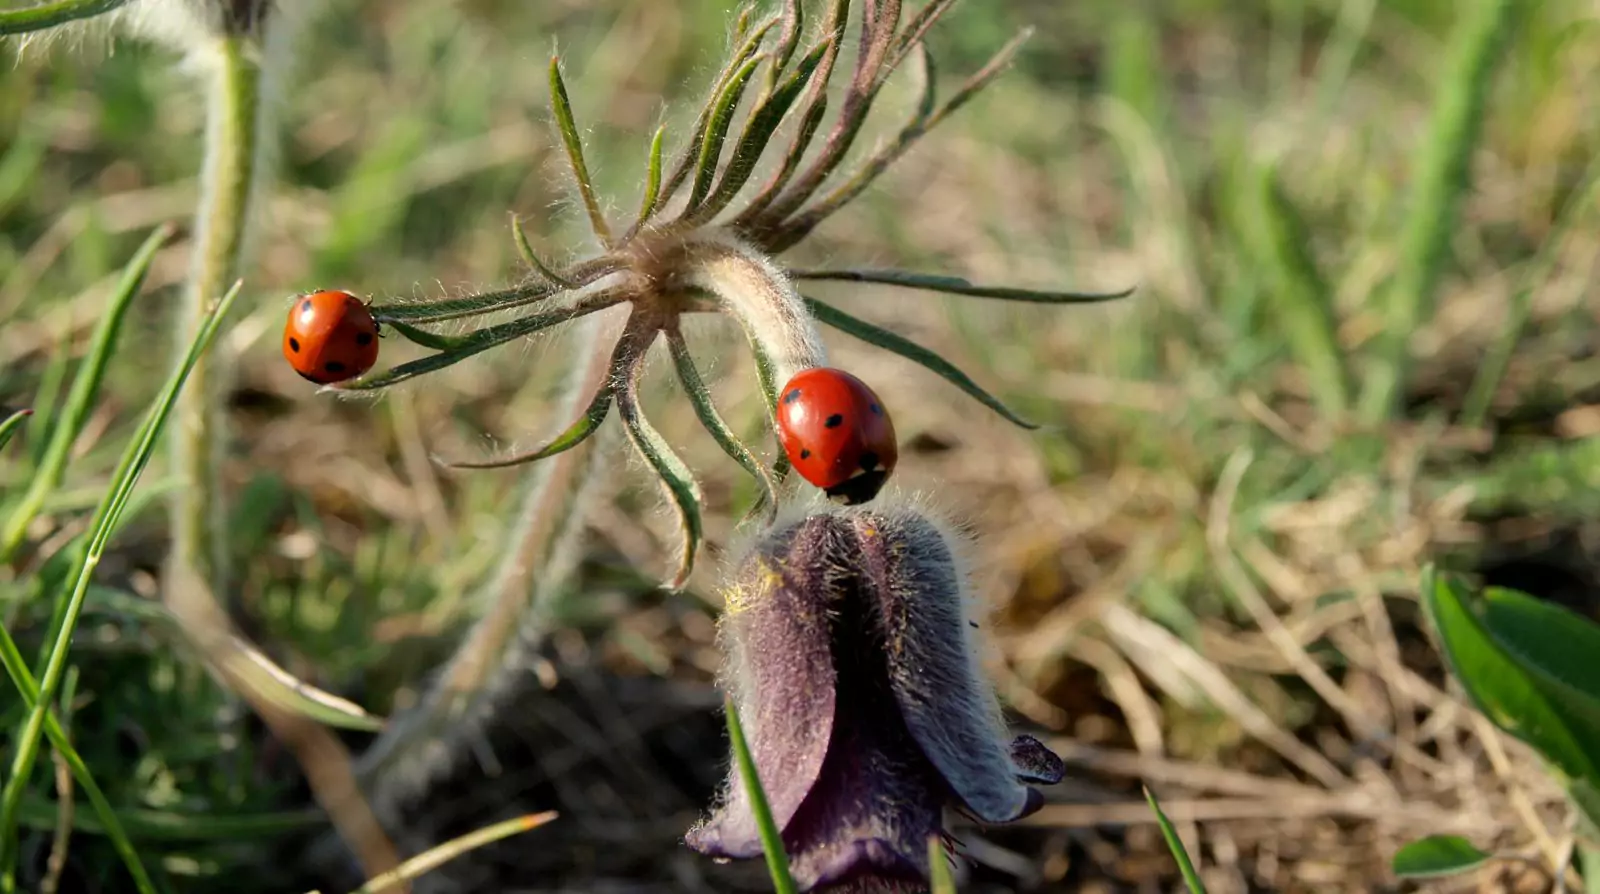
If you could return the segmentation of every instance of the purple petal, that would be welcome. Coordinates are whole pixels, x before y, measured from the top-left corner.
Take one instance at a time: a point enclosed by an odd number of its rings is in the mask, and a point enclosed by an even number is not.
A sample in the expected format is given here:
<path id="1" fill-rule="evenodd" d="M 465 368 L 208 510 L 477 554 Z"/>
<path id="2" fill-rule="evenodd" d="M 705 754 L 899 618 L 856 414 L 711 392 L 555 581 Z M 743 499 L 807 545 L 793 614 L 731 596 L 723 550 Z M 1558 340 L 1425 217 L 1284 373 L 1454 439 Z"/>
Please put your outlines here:
<path id="1" fill-rule="evenodd" d="M 728 653 L 727 684 L 736 704 L 762 785 L 779 830 L 786 828 L 822 771 L 834 725 L 836 680 L 830 646 L 829 611 L 832 557 L 837 553 L 838 527 L 809 521 L 764 540 L 759 549 L 743 560 L 728 591 L 721 632 Z M 689 847 L 712 856 L 749 858 L 762 852 L 747 792 L 733 764 L 723 804 L 685 836 Z"/>
<path id="2" fill-rule="evenodd" d="M 1037 806 L 1039 795 L 1018 781 L 1018 769 L 1005 744 L 1005 734 L 992 693 L 981 684 L 964 608 L 965 581 L 942 531 L 922 516 L 909 512 L 859 512 L 854 520 L 862 539 L 863 572 L 871 598 L 876 599 L 884 629 L 889 682 L 907 726 L 925 754 L 966 807 L 982 821 L 999 823 L 1015 820 Z"/>

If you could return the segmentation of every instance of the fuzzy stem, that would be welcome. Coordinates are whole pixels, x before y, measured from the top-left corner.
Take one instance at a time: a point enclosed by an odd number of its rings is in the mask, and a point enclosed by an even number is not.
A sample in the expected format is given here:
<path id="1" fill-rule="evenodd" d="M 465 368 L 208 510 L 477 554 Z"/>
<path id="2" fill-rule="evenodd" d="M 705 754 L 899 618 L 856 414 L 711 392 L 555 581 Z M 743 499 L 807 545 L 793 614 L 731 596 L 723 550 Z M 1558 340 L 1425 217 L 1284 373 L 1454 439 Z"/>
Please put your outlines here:
<path id="1" fill-rule="evenodd" d="M 749 338 L 770 361 L 776 386 L 780 387 L 801 370 L 827 365 L 827 354 L 815 321 L 787 275 L 763 253 L 728 235 L 701 239 L 686 247 L 688 262 L 683 284 L 709 292 L 739 322 Z"/>
<path id="2" fill-rule="evenodd" d="M 193 339 L 210 302 L 225 291 L 240 269 L 265 128 L 258 46 L 249 37 L 216 36 L 211 58 L 206 149 L 190 273 L 180 304 L 177 344 L 186 345 Z M 172 544 L 168 567 L 188 569 L 196 580 L 208 582 L 212 595 L 227 592 L 226 514 L 217 480 L 225 440 L 225 413 L 219 404 L 226 375 L 226 357 L 214 351 L 196 365 L 186 390 L 179 396 L 171 446 L 174 468 L 188 483 L 176 492 L 171 506 Z M 206 598 L 204 592 L 184 592 L 189 588 L 169 588 L 169 602 Z M 190 614 L 182 604 L 169 605 L 180 618 Z"/>
<path id="3" fill-rule="evenodd" d="M 373 793 L 373 801 L 380 813 L 392 813 L 456 757 L 498 697 L 512 688 L 510 683 L 524 667 L 516 658 L 520 651 L 536 648 L 546 633 L 555 596 L 576 566 L 577 537 L 581 533 L 592 488 L 602 477 L 615 429 L 602 428 L 588 445 L 560 453 L 534 464 L 525 476 L 524 495 L 507 542 L 508 548 L 485 593 L 490 604 L 458 647 L 417 709 L 395 718 L 359 761 L 358 772 Z M 611 373 L 611 352 L 603 349 L 626 315 L 594 315 L 576 323 L 574 351 L 579 360 L 564 385 L 561 405 L 552 415 L 563 420 L 577 413 Z"/>

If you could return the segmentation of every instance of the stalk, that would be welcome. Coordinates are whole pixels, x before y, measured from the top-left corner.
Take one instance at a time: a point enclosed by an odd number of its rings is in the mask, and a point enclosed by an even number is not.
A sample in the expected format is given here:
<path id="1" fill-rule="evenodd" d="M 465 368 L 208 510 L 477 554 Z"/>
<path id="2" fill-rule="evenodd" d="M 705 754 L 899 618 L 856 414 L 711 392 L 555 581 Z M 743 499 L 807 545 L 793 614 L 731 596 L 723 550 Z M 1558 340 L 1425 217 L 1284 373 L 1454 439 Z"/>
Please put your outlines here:
<path id="1" fill-rule="evenodd" d="M 259 49 L 252 39 L 241 35 L 221 35 L 213 38 L 206 148 L 190 273 L 180 301 L 178 344 L 187 344 L 196 332 L 208 303 L 239 275 L 265 133 Z M 208 582 L 209 594 L 184 587 L 167 587 L 169 606 L 184 620 L 203 612 L 191 600 L 213 599 L 226 591 L 228 575 L 225 507 L 218 480 L 225 444 L 225 411 L 221 404 L 228 359 L 217 351 L 201 360 L 179 402 L 171 444 L 173 466 L 188 486 L 177 491 L 171 506 L 172 544 L 168 568 L 183 572 L 175 579 Z"/>

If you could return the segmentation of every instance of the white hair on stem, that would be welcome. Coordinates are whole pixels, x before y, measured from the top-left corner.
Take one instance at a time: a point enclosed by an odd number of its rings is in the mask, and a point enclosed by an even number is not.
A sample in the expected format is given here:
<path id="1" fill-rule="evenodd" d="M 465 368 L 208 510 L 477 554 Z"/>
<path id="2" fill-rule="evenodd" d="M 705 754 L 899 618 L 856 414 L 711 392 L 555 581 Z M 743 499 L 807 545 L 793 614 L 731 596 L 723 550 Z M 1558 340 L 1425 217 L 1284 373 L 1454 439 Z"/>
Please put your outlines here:
<path id="1" fill-rule="evenodd" d="M 814 320 L 786 273 L 763 253 L 722 230 L 696 236 L 685 248 L 687 259 L 682 279 L 685 284 L 710 292 L 771 360 L 778 388 L 801 370 L 827 365 L 826 349 Z"/>

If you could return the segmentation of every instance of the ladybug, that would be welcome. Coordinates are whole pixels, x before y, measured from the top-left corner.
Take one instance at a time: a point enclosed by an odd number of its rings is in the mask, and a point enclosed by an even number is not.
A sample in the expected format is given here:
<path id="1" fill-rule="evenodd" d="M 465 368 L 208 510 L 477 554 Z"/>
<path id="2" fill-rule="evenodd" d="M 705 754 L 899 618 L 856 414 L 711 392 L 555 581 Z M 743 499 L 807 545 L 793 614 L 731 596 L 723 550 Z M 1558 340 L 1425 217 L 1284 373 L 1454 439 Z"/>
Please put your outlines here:
<path id="1" fill-rule="evenodd" d="M 285 357 L 301 377 L 317 384 L 329 384 L 357 377 L 371 369 L 377 360 L 379 327 L 366 304 L 350 292 L 339 290 L 322 290 L 299 296 L 289 314 L 285 329 L 282 350 Z"/>
<path id="2" fill-rule="evenodd" d="M 795 375 L 780 392 L 776 416 L 779 439 L 796 471 L 835 501 L 849 506 L 870 501 L 879 491 L 896 465 L 898 450 L 893 423 L 876 394 L 862 380 L 842 370 L 830 368 L 810 368 Z"/>

